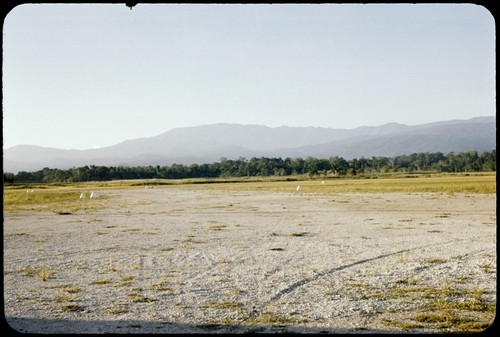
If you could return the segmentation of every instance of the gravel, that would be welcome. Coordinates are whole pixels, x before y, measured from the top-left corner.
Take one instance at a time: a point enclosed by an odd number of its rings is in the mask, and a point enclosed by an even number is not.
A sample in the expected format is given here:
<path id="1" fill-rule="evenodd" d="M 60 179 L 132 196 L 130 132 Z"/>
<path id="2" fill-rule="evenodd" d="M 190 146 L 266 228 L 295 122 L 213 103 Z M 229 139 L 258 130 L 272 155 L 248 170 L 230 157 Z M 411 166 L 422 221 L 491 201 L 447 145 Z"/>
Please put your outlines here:
<path id="1" fill-rule="evenodd" d="M 100 191 L 99 200 L 105 206 L 101 209 L 63 214 L 29 211 L 4 213 L 4 310 L 6 321 L 13 330 L 25 333 L 239 333 L 247 332 L 348 333 L 432 333 L 440 330 L 434 325 L 422 325 L 409 329 L 396 322 L 405 322 L 422 309 L 429 299 L 412 295 L 419 286 L 421 292 L 450 288 L 468 293 L 480 290 L 485 301 L 496 301 L 496 195 L 477 194 L 405 193 L 366 194 L 358 193 L 323 194 L 203 190 L 195 187 L 157 187 Z M 43 281 L 40 270 L 47 272 Z"/>

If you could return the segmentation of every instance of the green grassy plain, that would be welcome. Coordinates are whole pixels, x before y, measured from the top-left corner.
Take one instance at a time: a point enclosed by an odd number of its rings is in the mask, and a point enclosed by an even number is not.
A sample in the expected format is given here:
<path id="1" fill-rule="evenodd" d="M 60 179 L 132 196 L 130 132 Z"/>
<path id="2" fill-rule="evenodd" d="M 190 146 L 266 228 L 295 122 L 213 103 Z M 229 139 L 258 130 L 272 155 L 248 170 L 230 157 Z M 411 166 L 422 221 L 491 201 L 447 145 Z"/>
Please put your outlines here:
<path id="1" fill-rule="evenodd" d="M 428 192 L 435 193 L 452 193 L 485 194 L 496 193 L 496 172 L 488 173 L 452 174 L 387 174 L 367 175 L 363 177 L 348 178 L 317 177 L 312 179 L 306 176 L 274 177 L 210 178 L 185 179 L 177 180 L 129 180 L 101 182 L 43 184 L 10 184 L 4 185 L 4 211 L 28 210 L 48 210 L 62 214 L 66 214 L 80 210 L 88 210 L 106 207 L 106 196 L 101 196 L 98 201 L 93 199 L 79 200 L 81 192 L 87 192 L 87 199 L 90 191 L 166 186 L 204 190 L 251 191 L 265 191 L 307 193 L 391 193 L 395 192 L 412 193 Z M 299 192 L 296 186 L 300 186 Z"/>

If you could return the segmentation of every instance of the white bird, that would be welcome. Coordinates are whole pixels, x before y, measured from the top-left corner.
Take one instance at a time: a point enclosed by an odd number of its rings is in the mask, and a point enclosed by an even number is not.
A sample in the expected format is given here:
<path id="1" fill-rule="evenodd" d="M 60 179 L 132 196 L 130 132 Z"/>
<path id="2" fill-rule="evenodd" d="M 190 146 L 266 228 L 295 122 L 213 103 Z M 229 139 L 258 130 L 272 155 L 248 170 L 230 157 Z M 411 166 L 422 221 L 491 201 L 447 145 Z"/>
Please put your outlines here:
<path id="1" fill-rule="evenodd" d="M 298 191 L 299 191 L 301 187 L 300 186 L 299 184 L 296 189 Z"/>
<path id="2" fill-rule="evenodd" d="M 81 193 L 80 195 L 80 199 L 85 199 L 86 197 L 86 193 Z"/>
<path id="3" fill-rule="evenodd" d="M 97 198 L 99 196 L 98 192 L 91 192 L 90 198 Z"/>

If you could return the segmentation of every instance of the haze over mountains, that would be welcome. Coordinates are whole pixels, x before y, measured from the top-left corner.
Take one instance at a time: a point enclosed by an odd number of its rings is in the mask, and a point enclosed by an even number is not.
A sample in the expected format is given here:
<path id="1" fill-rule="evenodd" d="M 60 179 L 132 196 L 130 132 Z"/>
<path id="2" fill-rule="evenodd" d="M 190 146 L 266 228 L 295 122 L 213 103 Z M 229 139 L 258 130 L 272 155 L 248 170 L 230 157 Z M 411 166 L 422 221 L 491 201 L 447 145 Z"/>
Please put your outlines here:
<path id="1" fill-rule="evenodd" d="M 113 146 L 86 150 L 67 150 L 41 147 L 32 145 L 20 145 L 4 150 L 4 172 L 37 171 L 45 167 L 64 169 L 88 165 L 123 166 L 189 164 L 218 162 L 223 157 L 230 159 L 258 157 L 310 157 L 323 158 L 340 156 L 347 160 L 355 158 L 378 156 L 392 157 L 398 155 L 425 152 L 457 153 L 472 150 L 483 152 L 496 149 L 496 116 L 474 118 L 467 120 L 454 120 L 411 126 L 394 123 L 377 126 L 366 126 L 353 129 L 344 129 L 309 127 L 270 127 L 259 125 L 226 124 L 224 123 L 172 129 L 164 133 L 153 137 L 128 140 Z"/>

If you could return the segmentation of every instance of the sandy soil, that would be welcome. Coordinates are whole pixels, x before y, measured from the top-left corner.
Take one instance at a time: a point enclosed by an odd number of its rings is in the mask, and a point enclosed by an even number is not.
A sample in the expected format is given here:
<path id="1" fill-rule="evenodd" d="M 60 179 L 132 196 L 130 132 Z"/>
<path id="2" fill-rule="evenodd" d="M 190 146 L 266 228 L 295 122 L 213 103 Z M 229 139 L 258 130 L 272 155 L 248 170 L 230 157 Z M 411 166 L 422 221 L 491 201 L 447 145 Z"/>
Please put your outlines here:
<path id="1" fill-rule="evenodd" d="M 396 294 L 395 290 L 428 289 L 462 289 L 469 292 L 480 289 L 485 300 L 496 301 L 496 216 L 495 195 L 399 194 L 344 194 L 328 195 L 296 193 L 206 191 L 193 187 L 166 187 L 100 191 L 100 201 L 108 206 L 104 209 L 64 215 L 48 212 L 16 212 L 4 214 L 4 309 L 6 322 L 15 331 L 33 333 L 211 333 L 272 332 L 349 333 L 402 332 L 402 322 L 421 310 L 425 300 Z M 403 331 L 418 332 L 434 332 L 432 325 Z M 42 280 L 40 271 L 45 271 L 46 280 Z"/>

